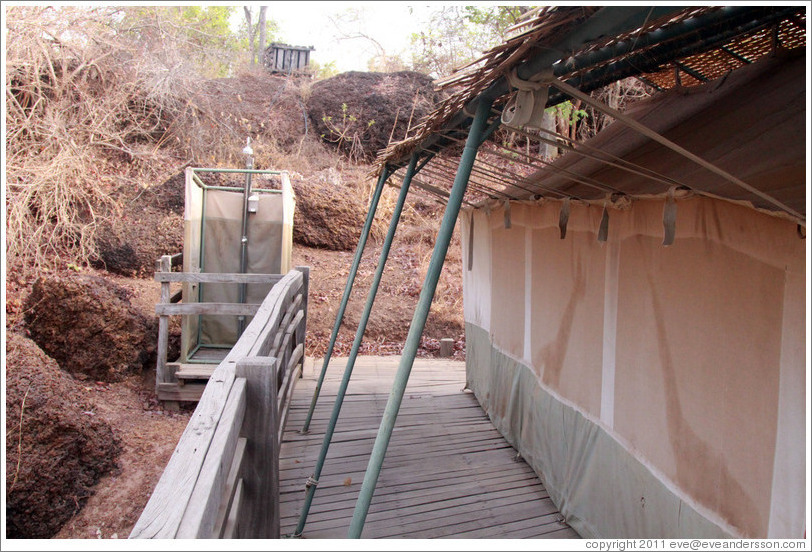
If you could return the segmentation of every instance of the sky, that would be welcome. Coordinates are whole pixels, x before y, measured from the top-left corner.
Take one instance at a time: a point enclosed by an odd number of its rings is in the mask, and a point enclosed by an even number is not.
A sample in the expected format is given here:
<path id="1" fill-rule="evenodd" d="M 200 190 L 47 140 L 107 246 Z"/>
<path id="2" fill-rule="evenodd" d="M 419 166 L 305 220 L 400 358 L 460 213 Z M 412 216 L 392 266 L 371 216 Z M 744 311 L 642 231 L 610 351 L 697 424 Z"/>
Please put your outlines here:
<path id="1" fill-rule="evenodd" d="M 346 39 L 341 36 L 363 33 L 381 44 L 388 56 L 408 51 L 411 33 L 419 31 L 421 22 L 427 20 L 430 12 L 437 9 L 441 3 L 435 2 L 433 6 L 426 2 L 419 4 L 411 2 L 383 1 L 361 2 L 287 1 L 247 4 L 253 6 L 268 5 L 267 17 L 276 21 L 279 27 L 277 35 L 278 41 L 297 46 L 312 46 L 316 49 L 311 54 L 311 60 L 323 65 L 334 61 L 339 72 L 354 70 L 368 71 L 367 61 L 377 53 L 373 42 L 364 38 Z M 361 16 L 353 23 L 352 11 Z M 237 16 L 243 17 L 241 8 Z"/>

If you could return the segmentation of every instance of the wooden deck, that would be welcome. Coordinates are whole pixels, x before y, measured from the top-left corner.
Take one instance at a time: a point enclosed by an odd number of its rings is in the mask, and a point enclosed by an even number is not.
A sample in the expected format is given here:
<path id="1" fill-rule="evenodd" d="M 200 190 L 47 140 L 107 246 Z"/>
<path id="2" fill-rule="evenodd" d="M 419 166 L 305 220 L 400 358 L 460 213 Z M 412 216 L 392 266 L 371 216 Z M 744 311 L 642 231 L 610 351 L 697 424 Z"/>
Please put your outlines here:
<path id="1" fill-rule="evenodd" d="M 563 520 L 538 477 L 494 428 L 471 392 L 463 390 L 465 379 L 464 362 L 418 359 L 415 363 L 363 531 L 363 538 L 580 538 Z M 400 357 L 358 357 L 304 532 L 304 538 L 345 538 L 375 438 Z M 300 434 L 322 362 L 307 360 L 303 377 L 296 386 L 280 455 L 281 521 L 282 536 L 294 533 L 304 497 L 305 481 L 314 469 L 346 360 L 342 358 L 331 361 L 308 436 Z"/>

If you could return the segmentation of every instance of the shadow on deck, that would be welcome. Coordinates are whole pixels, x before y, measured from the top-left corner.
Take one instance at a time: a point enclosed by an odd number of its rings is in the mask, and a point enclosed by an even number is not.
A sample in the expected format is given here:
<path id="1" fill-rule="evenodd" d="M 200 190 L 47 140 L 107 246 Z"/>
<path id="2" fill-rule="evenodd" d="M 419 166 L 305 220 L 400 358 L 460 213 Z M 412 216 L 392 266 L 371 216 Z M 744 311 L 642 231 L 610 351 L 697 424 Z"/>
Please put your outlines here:
<path id="1" fill-rule="evenodd" d="M 416 359 L 363 532 L 363 538 L 580 538 L 565 522 L 537 476 L 495 429 L 471 392 L 462 390 L 465 384 L 465 366 L 462 362 Z M 338 423 L 303 534 L 304 538 L 345 538 L 400 357 L 358 357 Z M 304 483 L 314 468 L 346 360 L 341 358 L 331 361 L 308 436 L 300 433 L 322 363 L 307 359 L 303 379 L 297 383 L 280 453 L 280 506 L 282 535 L 294 533 L 304 498 Z"/>

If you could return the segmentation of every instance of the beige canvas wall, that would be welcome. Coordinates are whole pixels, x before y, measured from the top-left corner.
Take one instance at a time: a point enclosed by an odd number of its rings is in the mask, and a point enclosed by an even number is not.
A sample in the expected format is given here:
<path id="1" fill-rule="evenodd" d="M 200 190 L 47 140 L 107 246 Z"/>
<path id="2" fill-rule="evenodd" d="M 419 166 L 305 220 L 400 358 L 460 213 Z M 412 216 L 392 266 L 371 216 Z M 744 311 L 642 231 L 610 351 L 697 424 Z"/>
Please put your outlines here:
<path id="1" fill-rule="evenodd" d="M 599 224 L 601 211 L 598 207 L 575 209 L 570 216 L 566 239 L 561 240 L 558 225 L 533 228 L 531 304 L 532 367 L 545 385 L 578 404 L 588 413 L 598 417 L 600 412 L 601 390 L 605 248 L 595 240 L 594 228 Z M 543 220 L 558 221 L 558 206 L 546 205 L 537 213 Z"/>
<path id="2" fill-rule="evenodd" d="M 243 193 L 218 190 L 208 190 L 205 195 L 205 211 L 203 272 L 230 273 L 240 273 L 240 266 L 243 199 Z M 248 238 L 246 272 L 274 274 L 280 273 L 282 261 L 283 203 L 281 194 L 260 194 L 257 212 L 249 215 L 247 234 Z M 227 345 L 235 343 L 238 337 L 238 323 L 236 317 L 215 316 L 201 316 L 200 343 Z M 203 302 L 239 302 L 239 290 L 236 284 L 203 284 L 202 298 Z M 248 284 L 246 288 L 246 303 L 260 304 L 272 286 L 260 284 Z M 246 317 L 246 326 L 252 317 Z"/>
<path id="3" fill-rule="evenodd" d="M 486 330 L 490 330 L 491 292 L 491 230 L 488 214 L 482 210 L 471 210 L 463 216 L 466 236 L 466 246 L 463 252 L 464 264 L 466 268 L 463 272 L 463 290 L 464 296 L 476 297 L 477 301 L 464 301 L 464 318 Z"/>
<path id="4" fill-rule="evenodd" d="M 793 482 L 804 483 L 805 402 L 791 382 L 805 382 L 805 328 L 797 301 L 805 298 L 805 242 L 799 238 L 795 224 L 733 203 L 708 198 L 693 197 L 678 199 L 676 242 L 663 247 L 663 199 L 638 200 L 622 210 L 611 207 L 608 242 L 596 241 L 603 206 L 573 203 L 566 238 L 559 239 L 559 202 L 512 204 L 510 229 L 505 228 L 503 206 L 476 212 L 472 245 L 467 227 L 472 215 L 463 216 L 463 248 L 474 252 L 473 264 L 465 276 L 465 321 L 490 331 L 491 346 L 526 365 L 539 385 L 607 431 L 629 454 L 643 462 L 663 485 L 715 523 L 736 535 L 801 537 L 804 503 Z M 488 386 L 501 386 L 497 375 Z M 491 231 L 483 237 L 482 225 Z"/>
<path id="5" fill-rule="evenodd" d="M 522 227 L 515 225 L 510 229 L 504 229 L 501 225 L 491 229 L 493 242 L 500 245 L 492 249 L 491 258 L 492 281 L 499 285 L 491 290 L 498 292 L 491 295 L 491 330 L 494 338 L 506 352 L 518 358 L 523 357 L 524 347 L 525 298 L 525 233 Z"/>
<path id="6" fill-rule="evenodd" d="M 191 167 L 186 172 L 186 200 L 184 222 L 184 272 L 240 273 L 243 196 L 241 190 L 232 191 L 212 189 L 204 190 L 194 182 Z M 248 216 L 247 273 L 279 274 L 290 268 L 290 260 L 294 200 L 289 182 L 284 181 L 282 193 L 260 193 L 256 212 Z M 200 316 L 185 316 L 183 321 L 181 362 L 199 345 L 230 345 L 237 341 L 238 317 L 204 315 Z M 239 287 L 235 284 L 184 284 L 183 300 L 188 303 L 197 301 L 233 303 L 239 301 Z M 245 299 L 247 303 L 260 304 L 272 286 L 263 284 L 247 284 Z M 252 318 L 246 317 L 246 325 Z"/>
<path id="7" fill-rule="evenodd" d="M 188 166 L 185 170 L 185 198 L 184 219 L 183 272 L 199 272 L 202 210 L 203 204 L 203 191 L 193 179 L 194 171 Z M 199 316 L 182 316 L 182 332 L 180 362 L 185 362 L 190 354 L 197 345 L 199 324 Z M 198 283 L 183 282 L 182 287 L 183 300 L 187 302 L 198 301 Z"/>

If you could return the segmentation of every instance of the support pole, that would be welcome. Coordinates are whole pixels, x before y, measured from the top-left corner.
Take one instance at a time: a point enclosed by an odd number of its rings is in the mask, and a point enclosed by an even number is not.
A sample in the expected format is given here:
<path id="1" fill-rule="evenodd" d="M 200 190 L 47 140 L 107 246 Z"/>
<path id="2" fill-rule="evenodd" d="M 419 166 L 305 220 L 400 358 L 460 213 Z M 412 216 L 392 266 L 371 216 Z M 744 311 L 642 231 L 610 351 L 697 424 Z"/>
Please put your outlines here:
<path id="1" fill-rule="evenodd" d="M 441 271 L 474 163 L 493 100 L 485 96 L 479 103 L 469 133 L 439 231 L 424 283 L 412 321 L 392 388 L 375 442 L 356 505 L 348 535 L 349 538 L 360 538 L 371 501 L 413 364 L 435 292 Z"/>
<path id="2" fill-rule="evenodd" d="M 239 272 L 242 274 L 246 273 L 247 269 L 248 238 L 249 198 L 251 191 L 252 175 L 248 171 L 245 176 L 245 183 L 243 193 L 243 204 L 240 246 L 240 263 Z M 253 170 L 253 151 L 250 145 L 251 140 L 248 136 L 246 147 L 242 151 L 247 156 L 246 163 L 246 170 Z M 244 332 L 246 319 L 244 315 L 239 315 L 238 320 L 237 339 L 239 339 Z M 245 303 L 247 287 L 245 283 L 239 283 L 238 303 Z"/>
<path id="3" fill-rule="evenodd" d="M 301 432 L 307 433 L 320 392 L 329 362 L 331 358 L 335 343 L 344 315 L 365 246 L 384 185 L 389 175 L 389 169 L 385 166 L 382 171 L 368 209 L 367 217 L 356 248 L 355 255 L 345 286 L 341 302 L 337 313 L 328 348 L 325 354 L 321 371 L 314 392 L 305 422 Z"/>
<path id="4" fill-rule="evenodd" d="M 334 432 L 364 333 L 367 325 L 393 240 L 400 218 L 415 170 L 418 154 L 414 153 L 407 168 L 397 201 L 379 259 L 373 282 L 369 290 L 364 310 L 358 326 L 350 354 L 348 358 L 344 373 L 335 401 L 333 409 L 324 437 L 323 442 L 313 475 L 306 487 L 306 494 L 299 520 L 294 536 L 301 536 L 306 522 L 309 511 Z"/>

